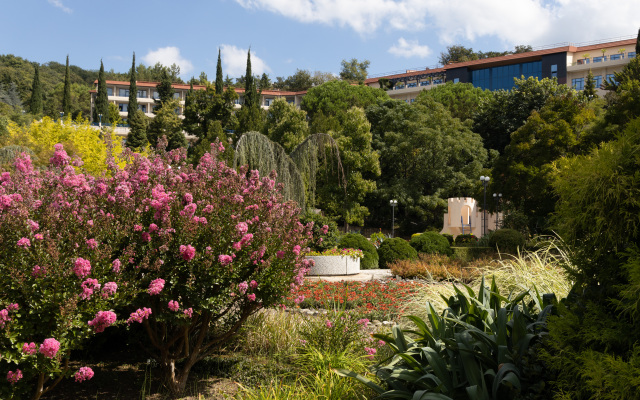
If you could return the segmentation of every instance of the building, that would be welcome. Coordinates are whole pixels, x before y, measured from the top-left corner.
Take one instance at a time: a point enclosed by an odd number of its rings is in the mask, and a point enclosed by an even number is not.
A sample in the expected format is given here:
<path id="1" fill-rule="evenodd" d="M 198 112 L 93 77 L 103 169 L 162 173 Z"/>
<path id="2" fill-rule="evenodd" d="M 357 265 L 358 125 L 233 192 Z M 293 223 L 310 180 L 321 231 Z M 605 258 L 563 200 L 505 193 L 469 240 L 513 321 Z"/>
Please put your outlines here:
<path id="1" fill-rule="evenodd" d="M 126 118 L 128 114 L 129 86 L 129 81 L 110 81 L 106 81 L 108 101 L 117 106 L 121 117 Z M 138 108 L 144 112 L 147 116 L 153 118 L 153 109 L 155 105 L 155 99 L 159 98 L 157 88 L 158 82 L 151 82 L 137 81 L 137 96 Z M 263 90 L 261 96 L 261 107 L 267 109 L 276 98 L 284 98 L 286 101 L 299 107 L 301 102 L 302 96 L 307 92 L 296 92 L 273 90 Z M 183 115 L 185 102 L 187 93 L 190 89 L 190 85 L 186 84 L 172 84 L 174 91 L 174 97 L 180 101 L 181 106 L 178 111 L 178 115 Z M 91 90 L 91 113 L 92 117 L 97 94 L 97 87 L 98 81 L 94 81 L 95 89 Z M 239 108 L 243 101 L 244 93 L 244 88 L 236 88 L 235 90 L 239 97 L 234 107 Z M 204 90 L 205 86 L 197 85 L 193 85 L 194 90 Z M 93 121 L 92 122 L 97 123 L 100 121 Z"/>
<path id="2" fill-rule="evenodd" d="M 443 228 L 440 233 L 453 235 L 455 237 L 461 234 L 472 234 L 479 238 L 483 236 L 483 227 L 484 217 L 486 214 L 486 230 L 487 232 L 496 230 L 503 217 L 502 213 L 489 213 L 483 214 L 478 203 L 474 198 L 466 197 L 462 198 L 448 198 L 448 209 L 443 218 Z"/>
<path id="3" fill-rule="evenodd" d="M 513 87 L 515 77 L 557 78 L 559 83 L 569 85 L 580 91 L 584 88 L 587 75 L 591 69 L 598 89 L 606 79 L 613 79 L 613 73 L 620 71 L 635 55 L 636 36 L 618 40 L 579 44 L 563 44 L 528 52 L 465 62 L 454 63 L 438 68 L 419 70 L 408 70 L 404 73 L 394 74 L 367 79 L 364 84 L 373 87 L 381 87 L 381 84 L 388 84 L 386 89 L 391 98 L 403 100 L 412 103 L 420 92 L 448 82 L 472 83 L 476 87 L 492 90 L 509 89 Z"/>

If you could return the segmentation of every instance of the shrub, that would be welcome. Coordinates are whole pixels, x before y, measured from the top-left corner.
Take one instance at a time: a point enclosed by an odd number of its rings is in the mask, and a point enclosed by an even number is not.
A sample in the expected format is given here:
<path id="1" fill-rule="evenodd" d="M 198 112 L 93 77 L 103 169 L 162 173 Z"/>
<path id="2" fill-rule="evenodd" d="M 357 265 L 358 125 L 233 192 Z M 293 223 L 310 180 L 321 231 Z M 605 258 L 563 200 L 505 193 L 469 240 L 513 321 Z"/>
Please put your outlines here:
<path id="1" fill-rule="evenodd" d="M 490 247 L 495 248 L 501 252 L 517 253 L 518 249 L 522 250 L 524 246 L 525 242 L 525 237 L 519 232 L 515 230 L 511 229 L 500 229 L 494 232 L 493 232 L 489 239 L 489 243 Z"/>
<path id="2" fill-rule="evenodd" d="M 446 255 L 420 253 L 417 260 L 399 260 L 390 264 L 390 268 L 393 275 L 399 276 L 404 279 L 413 278 L 419 278 L 436 281 L 458 281 L 469 282 L 479 274 L 477 268 L 467 268 L 467 263 L 461 260 L 452 259 Z"/>
<path id="3" fill-rule="evenodd" d="M 446 233 L 440 234 L 447 239 L 450 245 L 452 245 L 454 243 L 454 239 L 453 235 Z"/>
<path id="4" fill-rule="evenodd" d="M 311 249 L 315 251 L 321 251 L 335 247 L 338 245 L 339 233 L 337 225 L 335 221 L 318 213 L 307 212 L 299 219 L 305 226 L 312 221 L 314 224 L 312 229 L 313 235 L 313 241 L 309 244 Z"/>
<path id="5" fill-rule="evenodd" d="M 454 241 L 456 245 L 467 245 L 471 244 L 473 245 L 477 243 L 478 239 L 475 235 L 471 234 L 463 234 L 456 236 L 456 237 Z"/>
<path id="6" fill-rule="evenodd" d="M 379 261 L 380 268 L 389 268 L 389 264 L 397 260 L 412 259 L 417 259 L 417 252 L 414 248 L 410 246 L 408 242 L 400 238 L 392 238 L 384 241 L 378 249 Z"/>
<path id="7" fill-rule="evenodd" d="M 434 232 L 426 232 L 418 236 L 412 237 L 410 245 L 420 253 L 451 255 L 452 251 L 447 239 L 438 233 Z"/>
<path id="8" fill-rule="evenodd" d="M 370 239 L 372 244 L 377 248 L 379 247 L 382 242 L 386 239 L 386 237 L 383 233 L 379 232 L 375 232 L 371 234 Z"/>
<path id="9" fill-rule="evenodd" d="M 465 261 L 472 261 L 472 260 L 493 255 L 495 255 L 495 249 L 491 247 L 452 247 L 453 254 L 453 258 Z"/>
<path id="10" fill-rule="evenodd" d="M 368 240 L 363 235 L 354 233 L 350 233 L 342 237 L 339 242 L 339 247 L 346 248 L 354 248 L 362 250 L 364 254 L 360 265 L 361 269 L 374 269 L 378 268 L 378 262 L 379 258 L 376 247 Z"/>

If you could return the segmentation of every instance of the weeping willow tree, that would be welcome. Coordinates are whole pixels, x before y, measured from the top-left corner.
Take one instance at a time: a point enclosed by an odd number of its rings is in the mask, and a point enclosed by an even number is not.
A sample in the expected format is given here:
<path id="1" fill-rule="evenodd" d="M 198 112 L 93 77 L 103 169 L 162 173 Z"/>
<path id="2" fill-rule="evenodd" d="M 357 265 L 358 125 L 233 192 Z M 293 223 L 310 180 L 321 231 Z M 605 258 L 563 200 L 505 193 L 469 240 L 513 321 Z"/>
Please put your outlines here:
<path id="1" fill-rule="evenodd" d="M 239 165 L 248 165 L 250 170 L 258 170 L 261 176 L 267 176 L 270 172 L 275 170 L 277 173 L 276 183 L 283 183 L 283 195 L 286 200 L 293 200 L 297 202 L 303 210 L 305 207 L 305 187 L 303 179 L 297 167 L 293 161 L 279 144 L 272 141 L 266 136 L 257 132 L 246 132 L 240 139 L 237 144 L 234 159 L 234 168 L 238 168 Z"/>
<path id="2" fill-rule="evenodd" d="M 323 133 L 318 133 L 309 136 L 292 151 L 290 156 L 299 169 L 306 185 L 306 192 L 309 207 L 315 206 L 315 196 L 318 177 L 317 176 L 320 166 L 326 166 L 324 179 L 327 180 L 336 173 L 340 185 L 346 192 L 346 181 L 340 158 L 340 154 L 337 143 L 329 134 Z"/>
<path id="3" fill-rule="evenodd" d="M 308 137 L 292 151 L 291 155 L 287 155 L 282 146 L 272 141 L 266 136 L 257 132 L 247 132 L 239 140 L 236 148 L 234 160 L 234 169 L 241 165 L 248 165 L 249 169 L 258 170 L 261 176 L 265 176 L 275 169 L 277 176 L 276 183 L 283 183 L 283 195 L 286 200 L 295 200 L 304 211 L 307 206 L 314 206 L 317 175 L 320 166 L 326 165 L 328 170 L 336 170 L 341 186 L 346 187 L 346 182 L 340 159 L 337 143 L 327 134 L 315 134 Z"/>

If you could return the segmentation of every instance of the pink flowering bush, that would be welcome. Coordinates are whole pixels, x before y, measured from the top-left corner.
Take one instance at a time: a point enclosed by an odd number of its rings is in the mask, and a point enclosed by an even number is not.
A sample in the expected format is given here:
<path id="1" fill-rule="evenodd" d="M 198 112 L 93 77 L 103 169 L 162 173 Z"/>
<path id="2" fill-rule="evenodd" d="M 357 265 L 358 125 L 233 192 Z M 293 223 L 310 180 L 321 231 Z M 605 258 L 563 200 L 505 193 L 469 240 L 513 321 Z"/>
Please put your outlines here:
<path id="1" fill-rule="evenodd" d="M 40 395 L 53 387 L 60 377 L 74 375 L 66 366 L 71 350 L 80 347 L 83 340 L 111 325 L 125 324 L 131 329 L 144 328 L 171 390 L 177 393 L 184 389 L 190 370 L 196 362 L 213 353 L 236 333 L 248 317 L 260 309 L 280 302 L 282 297 L 302 283 L 308 268 L 304 255 L 311 227 L 300 224 L 295 203 L 284 203 L 273 176 L 260 177 L 256 171 L 234 170 L 216 159 L 217 147 L 203 156 L 196 168 L 186 164 L 184 150 L 158 154 L 150 158 L 129 154 L 126 167 L 121 170 L 111 158 L 106 176 L 92 177 L 71 166 L 63 148 L 58 145 L 49 170 L 34 170 L 27 155 L 17 159 L 15 170 L 0 177 L 0 240 L 6 248 L 0 255 L 0 305 L 6 312 L 0 315 L 0 373 L 21 368 L 24 377 L 10 390 L 28 381 Z M 54 357 L 24 354 L 10 342 L 24 343 L 38 337 L 59 340 L 59 346 Z M 31 312 L 18 314 L 5 306 L 14 303 Z M 168 307 L 170 301 L 179 302 L 179 313 Z M 112 311 L 127 308 L 128 315 L 117 316 Z M 38 376 L 44 377 L 44 385 L 35 385 Z M 243 295 L 230 295 L 245 287 Z"/>

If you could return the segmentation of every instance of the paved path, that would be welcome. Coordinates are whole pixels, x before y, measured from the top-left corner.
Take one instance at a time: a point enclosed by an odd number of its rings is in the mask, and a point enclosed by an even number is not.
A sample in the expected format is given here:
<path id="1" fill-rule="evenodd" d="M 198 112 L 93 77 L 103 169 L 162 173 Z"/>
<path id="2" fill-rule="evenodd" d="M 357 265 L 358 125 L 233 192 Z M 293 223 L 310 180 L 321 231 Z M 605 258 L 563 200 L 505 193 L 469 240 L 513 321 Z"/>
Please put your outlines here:
<path id="1" fill-rule="evenodd" d="M 333 282 L 344 281 L 365 281 L 383 279 L 388 279 L 392 277 L 391 271 L 388 269 L 371 269 L 367 270 L 360 270 L 360 273 L 351 275 L 342 275 L 320 276 L 307 276 L 306 279 L 315 281 L 320 280 Z"/>

